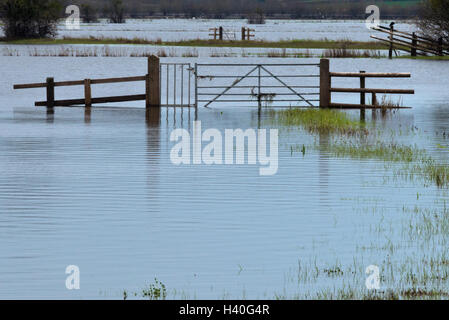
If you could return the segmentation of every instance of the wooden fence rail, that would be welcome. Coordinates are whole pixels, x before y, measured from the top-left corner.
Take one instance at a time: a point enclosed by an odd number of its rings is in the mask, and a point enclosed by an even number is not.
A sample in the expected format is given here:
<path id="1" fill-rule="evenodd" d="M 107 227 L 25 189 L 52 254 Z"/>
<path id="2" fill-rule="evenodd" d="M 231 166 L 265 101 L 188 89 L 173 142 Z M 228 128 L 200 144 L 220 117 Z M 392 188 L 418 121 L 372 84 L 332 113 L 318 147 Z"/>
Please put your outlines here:
<path id="1" fill-rule="evenodd" d="M 69 106 L 84 105 L 89 108 L 93 104 L 145 100 L 146 102 L 146 107 L 160 107 L 160 64 L 158 56 L 150 56 L 148 59 L 148 74 L 141 76 L 122 77 L 97 79 L 90 79 L 71 81 L 63 81 L 55 82 L 53 77 L 47 78 L 46 83 L 17 84 L 12 87 L 16 89 L 46 88 L 46 101 L 39 101 L 35 102 L 35 106 L 43 106 L 48 108 L 52 108 L 58 106 Z M 145 94 L 102 97 L 97 97 L 93 98 L 91 92 L 91 86 L 94 84 L 104 84 L 130 82 L 138 82 L 145 81 Z M 64 87 L 67 86 L 84 86 L 84 98 L 77 99 L 55 100 L 55 87 Z"/>
<path id="2" fill-rule="evenodd" d="M 408 52 L 412 56 L 432 54 L 440 56 L 449 55 L 449 45 L 444 43 L 442 38 L 436 40 L 416 35 L 416 32 L 410 33 L 397 30 L 396 31 L 392 24 L 390 27 L 382 26 L 370 28 L 373 30 L 389 35 L 388 39 L 379 38 L 379 37 L 371 35 L 371 38 L 380 41 L 385 42 L 389 44 L 389 58 L 392 58 L 393 51 L 396 49 Z"/>
<path id="3" fill-rule="evenodd" d="M 320 64 L 320 107 L 329 108 L 358 109 L 376 109 L 385 108 L 396 109 L 407 108 L 409 107 L 393 106 L 382 106 L 378 104 L 376 94 L 414 94 L 414 90 L 410 89 L 371 88 L 366 88 L 366 78 L 411 78 L 411 73 L 367 73 L 363 70 L 358 73 L 348 72 L 329 72 L 329 59 L 321 59 Z M 347 93 L 360 93 L 360 104 L 353 104 L 333 103 L 331 97 L 332 92 Z M 360 78 L 360 88 L 336 88 L 332 87 L 332 77 Z M 372 93 L 372 104 L 370 105 L 366 104 L 365 95 L 367 93 Z"/>

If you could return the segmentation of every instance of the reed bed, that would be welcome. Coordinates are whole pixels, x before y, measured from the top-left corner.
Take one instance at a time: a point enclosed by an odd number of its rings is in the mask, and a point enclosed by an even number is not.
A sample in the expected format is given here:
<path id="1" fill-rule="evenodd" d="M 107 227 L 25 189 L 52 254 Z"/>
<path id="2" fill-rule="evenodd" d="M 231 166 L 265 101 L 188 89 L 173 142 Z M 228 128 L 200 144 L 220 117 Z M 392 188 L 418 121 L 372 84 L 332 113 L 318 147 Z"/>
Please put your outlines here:
<path id="1" fill-rule="evenodd" d="M 99 37 L 91 36 L 87 38 L 82 38 L 64 37 L 60 39 L 30 39 L 7 41 L 4 39 L 0 39 L 1 41 L 12 44 L 27 44 L 31 45 L 42 44 L 66 45 L 73 44 L 93 44 L 110 45 L 114 44 L 147 45 L 181 46 L 194 47 L 231 47 L 254 48 L 277 48 L 318 49 L 340 48 L 376 50 L 388 49 L 387 45 L 381 43 L 370 41 L 363 42 L 361 41 L 353 41 L 346 39 L 337 40 L 323 39 L 314 40 L 310 39 L 302 39 L 274 41 L 256 40 L 250 41 L 230 40 L 232 41 L 224 40 L 225 41 L 202 39 L 183 40 L 177 41 L 164 41 L 160 38 L 156 39 L 138 38 L 127 38 L 119 37 L 115 38 Z"/>
<path id="2" fill-rule="evenodd" d="M 33 47 L 31 46 L 22 51 L 12 47 L 4 47 L 1 52 L 3 56 L 22 56 L 45 57 L 147 57 L 152 55 L 156 55 L 160 57 L 199 57 L 200 54 L 197 48 L 148 48 L 111 46 L 107 45 L 101 46 L 88 46 L 82 47 L 70 46 Z M 311 57 L 313 56 L 308 49 L 303 53 L 287 53 L 285 49 L 279 51 L 271 50 L 266 52 L 254 53 L 249 53 L 243 50 L 239 53 L 224 49 L 218 50 L 214 49 L 209 52 L 204 54 L 210 57 L 248 57 L 255 56 L 260 57 L 283 58 L 292 58 Z"/>
<path id="3" fill-rule="evenodd" d="M 385 55 L 381 54 L 381 52 L 377 50 L 363 50 L 343 48 L 331 48 L 325 50 L 322 55 L 323 58 L 379 58 L 386 57 Z"/>

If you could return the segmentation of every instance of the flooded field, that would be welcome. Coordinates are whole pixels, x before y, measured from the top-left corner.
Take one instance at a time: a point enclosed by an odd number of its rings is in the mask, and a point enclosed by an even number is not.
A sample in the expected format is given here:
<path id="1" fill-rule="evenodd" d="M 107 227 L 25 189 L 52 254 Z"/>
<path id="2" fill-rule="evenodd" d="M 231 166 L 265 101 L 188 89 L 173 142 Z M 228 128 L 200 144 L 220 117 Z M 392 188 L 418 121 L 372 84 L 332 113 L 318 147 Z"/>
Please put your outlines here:
<path id="1" fill-rule="evenodd" d="M 248 26 L 247 20 L 222 20 L 200 19 L 158 19 L 148 20 L 142 19 L 136 20 L 130 19 L 124 24 L 110 24 L 106 21 L 90 24 L 82 24 L 80 30 L 68 30 L 63 22 L 58 26 L 58 38 L 67 37 L 85 38 L 90 37 L 119 38 L 140 38 L 150 40 L 162 39 L 164 41 L 173 41 L 199 39 L 209 39 L 209 29 L 221 26 L 227 31 L 235 33 L 236 38 L 239 39 L 241 32 L 241 27 Z M 366 28 L 364 20 L 268 20 L 262 25 L 249 25 L 255 32 L 255 39 L 271 41 L 294 39 L 330 39 L 334 40 L 345 39 L 350 39 L 354 41 L 369 41 L 372 32 Z M 395 25 L 400 29 L 408 32 L 414 28 L 409 22 L 399 22 Z M 383 20 L 385 24 L 390 23 Z"/>
<path id="2" fill-rule="evenodd" d="M 95 106 L 89 119 L 84 117 L 84 108 L 57 108 L 54 117 L 33 106 L 35 100 L 44 100 L 45 89 L 12 91 L 13 83 L 42 82 L 49 75 L 59 81 L 144 74 L 146 67 L 146 58 L 0 57 L 2 72 L 0 89 L 0 298 L 65 298 L 69 299 L 112 298 L 141 298 L 152 288 L 164 285 L 166 298 L 217 299 L 365 298 L 449 298 L 448 214 L 449 96 L 446 80 L 449 65 L 446 61 L 367 59 L 331 59 L 331 72 L 412 72 L 412 79 L 367 79 L 369 87 L 415 88 L 416 94 L 402 97 L 402 103 L 414 109 L 383 113 L 367 111 L 366 123 L 361 123 L 357 111 L 318 115 L 264 107 L 259 115 L 257 108 L 231 104 L 211 105 L 211 109 L 164 108 L 146 113 L 143 102 Z M 201 121 L 202 129 L 279 129 L 279 167 L 276 176 L 260 176 L 258 165 L 174 165 L 170 160 L 172 130 L 183 127 L 192 133 L 194 119 Z M 93 96 L 143 93 L 143 84 L 126 83 L 94 87 Z M 317 63 L 318 59 L 221 58 L 219 63 Z M 67 265 L 80 266 L 82 290 L 68 291 L 65 286 Z M 365 283 L 369 266 L 379 267 L 380 290 L 368 291 Z M 81 88 L 56 88 L 57 99 L 81 97 Z M 357 94 L 334 94 L 333 101 L 355 103 L 360 98 Z M 344 87 L 359 86 L 356 80 L 337 79 L 335 84 Z M 198 62 L 197 58 L 163 58 L 162 62 Z M 200 63 L 215 63 L 218 59 L 204 58 Z"/>

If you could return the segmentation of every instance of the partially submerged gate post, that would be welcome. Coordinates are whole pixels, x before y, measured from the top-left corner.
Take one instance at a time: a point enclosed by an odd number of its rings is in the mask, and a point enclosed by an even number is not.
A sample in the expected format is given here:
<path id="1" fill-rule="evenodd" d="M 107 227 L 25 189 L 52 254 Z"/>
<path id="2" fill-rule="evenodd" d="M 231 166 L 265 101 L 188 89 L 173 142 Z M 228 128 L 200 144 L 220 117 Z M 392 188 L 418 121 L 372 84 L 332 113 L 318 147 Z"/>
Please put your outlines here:
<path id="1" fill-rule="evenodd" d="M 91 101 L 92 97 L 91 90 L 91 79 L 85 79 L 84 81 L 84 85 L 85 105 L 85 122 L 88 123 L 90 122 L 91 116 L 91 109 L 92 103 Z"/>
<path id="2" fill-rule="evenodd" d="M 365 108 L 366 102 L 365 95 L 365 91 L 361 90 L 360 97 L 360 102 L 361 106 L 360 111 L 360 119 L 361 121 L 365 121 Z M 365 85 L 366 83 L 365 78 L 362 74 L 360 77 L 360 87 L 361 89 L 365 89 Z M 360 75 L 361 74 L 367 73 L 364 71 L 359 71 Z"/>
<path id="3" fill-rule="evenodd" d="M 392 23 L 390 26 L 390 33 L 389 38 L 390 42 L 389 49 L 389 59 L 392 59 L 393 55 L 393 43 L 394 37 L 393 39 L 394 33 L 394 27 Z"/>
<path id="4" fill-rule="evenodd" d="M 321 59 L 320 62 L 320 108 L 326 108 L 330 107 L 331 95 L 330 89 L 331 85 L 330 69 L 329 64 L 329 60 L 327 59 Z"/>
<path id="5" fill-rule="evenodd" d="M 158 56 L 152 55 L 148 59 L 148 72 L 146 80 L 146 107 L 160 107 L 161 102 L 160 91 L 160 60 Z"/>
<path id="6" fill-rule="evenodd" d="M 54 114 L 54 103 L 55 95 L 54 91 L 55 85 L 54 78 L 52 77 L 50 77 L 46 79 L 46 96 L 47 100 L 46 102 L 47 110 L 47 114 Z"/>

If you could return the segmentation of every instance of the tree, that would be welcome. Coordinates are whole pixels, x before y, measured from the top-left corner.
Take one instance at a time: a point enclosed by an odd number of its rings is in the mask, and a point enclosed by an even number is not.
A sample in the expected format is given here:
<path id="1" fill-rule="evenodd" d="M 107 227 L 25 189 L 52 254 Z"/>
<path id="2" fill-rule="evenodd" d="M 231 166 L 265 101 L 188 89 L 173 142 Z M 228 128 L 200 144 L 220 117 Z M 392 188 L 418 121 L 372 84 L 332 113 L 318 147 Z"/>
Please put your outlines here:
<path id="1" fill-rule="evenodd" d="M 109 19 L 111 23 L 125 23 L 124 16 L 124 8 L 122 0 L 111 0 L 111 2 L 108 12 L 109 10 Z"/>
<path id="2" fill-rule="evenodd" d="M 441 37 L 447 42 L 449 42 L 449 0 L 428 0 L 423 3 L 423 5 L 420 16 L 417 24 L 421 31 L 421 33 L 427 37 L 434 39 L 437 39 Z"/>
<path id="3" fill-rule="evenodd" d="M 88 4 L 82 4 L 81 7 L 81 16 L 83 20 L 83 22 L 88 23 L 93 23 L 98 22 L 97 13 L 95 9 L 95 8 Z"/>
<path id="4" fill-rule="evenodd" d="M 62 11 L 60 2 L 57 0 L 0 0 L 0 17 L 3 22 L 3 31 L 7 39 L 28 38 L 41 38 L 52 37 L 56 35 L 57 24 L 58 20 L 61 16 Z"/>

